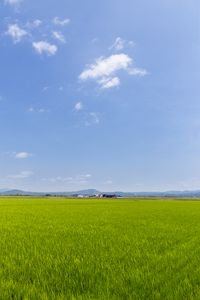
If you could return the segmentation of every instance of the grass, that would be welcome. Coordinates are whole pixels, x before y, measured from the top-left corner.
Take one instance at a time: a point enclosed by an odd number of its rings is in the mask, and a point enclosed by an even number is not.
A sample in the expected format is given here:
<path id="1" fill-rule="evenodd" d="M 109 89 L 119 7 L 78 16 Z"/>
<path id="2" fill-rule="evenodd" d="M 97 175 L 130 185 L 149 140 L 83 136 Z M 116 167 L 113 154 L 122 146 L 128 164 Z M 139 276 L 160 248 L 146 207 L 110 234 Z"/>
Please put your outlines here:
<path id="1" fill-rule="evenodd" d="M 1 198 L 0 203 L 0 299 L 4 300 L 11 299 L 75 299 L 79 300 L 86 299 L 128 299 L 132 300 L 143 299 L 147 300 L 154 299 L 181 299 L 200 299 L 200 201 L 177 201 L 151 200 L 147 201 L 123 200 L 94 200 L 7 198 Z"/>

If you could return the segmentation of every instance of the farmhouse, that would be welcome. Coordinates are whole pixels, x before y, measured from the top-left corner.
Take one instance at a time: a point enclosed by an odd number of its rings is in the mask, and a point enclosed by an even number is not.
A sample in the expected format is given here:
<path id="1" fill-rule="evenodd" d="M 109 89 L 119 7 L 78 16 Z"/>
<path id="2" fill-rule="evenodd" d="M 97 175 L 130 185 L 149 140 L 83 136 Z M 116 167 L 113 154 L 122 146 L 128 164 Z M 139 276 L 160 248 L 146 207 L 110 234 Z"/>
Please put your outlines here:
<path id="1" fill-rule="evenodd" d="M 100 194 L 100 196 L 98 197 L 103 198 L 117 198 L 117 195 L 113 194 Z"/>

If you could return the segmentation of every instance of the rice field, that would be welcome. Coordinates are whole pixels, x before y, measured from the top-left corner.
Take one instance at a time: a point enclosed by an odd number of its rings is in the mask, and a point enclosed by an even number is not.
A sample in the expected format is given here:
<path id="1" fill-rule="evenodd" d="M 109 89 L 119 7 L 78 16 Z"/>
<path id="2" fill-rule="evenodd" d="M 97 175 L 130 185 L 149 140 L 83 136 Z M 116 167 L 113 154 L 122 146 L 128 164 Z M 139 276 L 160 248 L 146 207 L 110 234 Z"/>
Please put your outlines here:
<path id="1" fill-rule="evenodd" d="M 143 299 L 174 299 L 200 299 L 200 202 L 196 201 L 122 199 L 118 200 L 72 199 L 50 198 L 16 198 L 0 198 L 0 299 L 4 300 L 11 299 L 71 299 L 75 300 L 90 299 L 128 299 L 132 300 Z"/>

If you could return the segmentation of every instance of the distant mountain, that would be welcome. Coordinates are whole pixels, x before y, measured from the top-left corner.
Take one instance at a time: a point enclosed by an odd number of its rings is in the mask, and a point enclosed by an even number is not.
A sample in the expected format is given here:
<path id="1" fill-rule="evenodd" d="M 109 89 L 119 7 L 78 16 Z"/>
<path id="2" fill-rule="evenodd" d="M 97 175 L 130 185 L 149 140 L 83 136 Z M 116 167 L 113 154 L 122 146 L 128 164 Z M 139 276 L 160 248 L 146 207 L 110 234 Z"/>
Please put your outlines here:
<path id="1" fill-rule="evenodd" d="M 2 193 L 8 191 L 8 189 L 0 189 L 0 193 Z"/>
<path id="2" fill-rule="evenodd" d="M 123 192 L 119 191 L 113 192 L 102 192 L 98 190 L 94 189 L 88 189 L 76 191 L 68 192 L 34 192 L 26 191 L 15 189 L 0 189 L 0 196 L 18 196 L 16 195 L 23 196 L 43 196 L 47 195 L 52 196 L 76 196 L 80 195 L 85 196 L 92 196 L 100 194 L 114 194 L 120 197 L 185 197 L 200 198 L 200 190 L 192 191 L 177 191 L 155 192 Z"/>
<path id="3" fill-rule="evenodd" d="M 97 189 L 91 189 L 83 190 L 68 192 L 34 192 L 26 191 L 15 189 L 0 189 L 0 195 L 7 195 L 14 196 L 16 195 L 39 196 L 49 195 L 62 196 L 60 195 L 65 196 L 79 195 L 88 196 L 100 194 L 102 192 L 95 190 Z"/>
<path id="4" fill-rule="evenodd" d="M 21 195 L 19 196 L 28 195 L 41 195 L 44 193 L 31 192 L 15 189 L 11 190 L 7 190 L 4 189 L 0 190 L 0 195 L 6 195 L 4 196 L 8 195 L 10 196 Z"/>
<path id="5" fill-rule="evenodd" d="M 121 192 L 116 192 L 116 194 L 122 197 L 186 197 L 196 197 L 196 198 L 200 197 L 200 190 L 196 190 L 198 191 L 175 191 L 157 192 Z"/>

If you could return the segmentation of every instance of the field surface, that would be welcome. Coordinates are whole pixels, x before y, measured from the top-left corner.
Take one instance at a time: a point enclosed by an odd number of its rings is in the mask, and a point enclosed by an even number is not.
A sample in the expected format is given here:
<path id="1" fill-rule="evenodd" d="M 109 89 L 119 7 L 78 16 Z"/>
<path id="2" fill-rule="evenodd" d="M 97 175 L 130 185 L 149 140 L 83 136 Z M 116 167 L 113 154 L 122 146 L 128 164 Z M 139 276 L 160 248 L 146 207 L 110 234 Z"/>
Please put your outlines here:
<path id="1" fill-rule="evenodd" d="M 146 300 L 157 299 L 185 300 L 194 299 L 200 299 L 200 201 L 140 200 L 89 200 L 55 199 L 11 198 L 0 198 L 0 299 L 4 300 L 11 299 L 75 299 L 79 300 L 100 299 L 128 299 L 133 300 L 142 299 Z"/>

